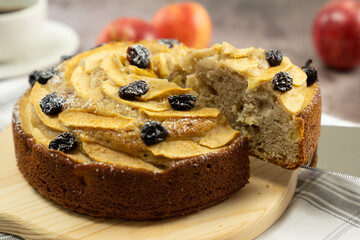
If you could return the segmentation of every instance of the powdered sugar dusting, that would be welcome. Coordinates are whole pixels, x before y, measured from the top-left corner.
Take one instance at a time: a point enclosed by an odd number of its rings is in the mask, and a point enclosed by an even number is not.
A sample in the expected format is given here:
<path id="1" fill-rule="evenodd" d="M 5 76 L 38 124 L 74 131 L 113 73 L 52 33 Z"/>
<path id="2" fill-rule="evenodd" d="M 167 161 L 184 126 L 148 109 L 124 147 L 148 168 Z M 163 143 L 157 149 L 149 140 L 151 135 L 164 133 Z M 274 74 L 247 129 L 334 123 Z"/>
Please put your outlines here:
<path id="1" fill-rule="evenodd" d="M 21 127 L 21 120 L 19 114 L 19 105 L 17 104 L 16 103 L 12 111 L 12 113 L 13 118 L 12 119 L 12 123 L 17 127 Z"/>

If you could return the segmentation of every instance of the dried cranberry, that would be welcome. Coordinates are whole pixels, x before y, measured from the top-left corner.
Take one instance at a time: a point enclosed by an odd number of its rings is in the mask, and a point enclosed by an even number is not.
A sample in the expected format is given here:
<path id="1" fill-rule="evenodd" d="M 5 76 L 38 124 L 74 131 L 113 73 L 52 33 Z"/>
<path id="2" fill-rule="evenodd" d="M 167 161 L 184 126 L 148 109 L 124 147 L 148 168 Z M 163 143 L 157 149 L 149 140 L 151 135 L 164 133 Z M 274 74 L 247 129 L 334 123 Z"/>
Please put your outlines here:
<path id="1" fill-rule="evenodd" d="M 62 98 L 58 97 L 56 92 L 53 93 L 49 94 L 47 94 L 40 102 L 40 106 L 43 112 L 48 115 L 55 115 L 61 112 L 63 107 L 64 101 Z"/>
<path id="2" fill-rule="evenodd" d="M 141 137 L 145 144 L 148 145 L 152 145 L 156 144 L 165 140 L 168 134 L 167 130 L 162 126 L 160 122 L 152 121 L 147 121 L 143 126 L 141 130 Z"/>
<path id="3" fill-rule="evenodd" d="M 31 86 L 35 86 L 34 85 L 38 80 L 40 77 L 40 71 L 34 70 L 36 71 L 31 72 L 29 76 L 29 82 Z"/>
<path id="4" fill-rule="evenodd" d="M 171 39 L 161 38 L 163 39 L 159 39 L 158 42 L 159 43 L 167 46 L 168 48 L 172 48 L 175 44 L 179 44 L 179 41 L 176 39 Z"/>
<path id="5" fill-rule="evenodd" d="M 139 68 L 145 69 L 149 64 L 150 62 L 150 52 L 147 48 L 142 45 L 138 44 L 137 44 L 127 48 L 127 60 L 131 63 L 129 64 L 134 65 L 138 67 Z"/>
<path id="6" fill-rule="evenodd" d="M 302 70 L 306 73 L 307 77 L 307 86 L 311 86 L 312 85 L 319 80 L 318 79 L 317 71 L 314 67 L 310 66 L 312 62 L 312 60 L 310 59 L 308 59 L 303 68 L 302 66 Z"/>
<path id="7" fill-rule="evenodd" d="M 49 144 L 49 149 L 52 149 L 64 152 L 68 152 L 76 148 L 77 147 L 77 143 L 76 136 L 72 133 L 68 132 L 64 132 L 52 140 Z"/>
<path id="8" fill-rule="evenodd" d="M 185 111 L 194 108 L 196 101 L 196 97 L 192 95 L 188 94 L 183 94 L 179 95 L 173 95 L 168 97 L 168 100 L 172 108 L 175 110 Z"/>
<path id="9" fill-rule="evenodd" d="M 283 57 L 282 53 L 278 50 L 268 50 L 265 54 L 265 56 L 270 66 L 277 66 L 281 64 L 283 59 Z"/>
<path id="10" fill-rule="evenodd" d="M 272 81 L 273 86 L 274 90 L 285 92 L 291 90 L 293 86 L 293 79 L 289 73 L 281 71 L 275 75 Z"/>
<path id="11" fill-rule="evenodd" d="M 46 84 L 54 75 L 58 74 L 57 70 L 52 67 L 48 69 L 40 72 L 39 75 L 38 82 L 41 84 Z"/>
<path id="12" fill-rule="evenodd" d="M 125 86 L 120 87 L 118 91 L 118 94 L 120 98 L 128 100 L 132 100 L 136 97 L 141 96 L 145 94 L 149 91 L 149 88 L 146 82 L 142 80 L 138 80 Z"/>
<path id="13" fill-rule="evenodd" d="M 70 55 L 63 55 L 62 57 L 61 55 L 60 62 L 63 62 L 68 60 L 72 58 L 74 56 Z"/>

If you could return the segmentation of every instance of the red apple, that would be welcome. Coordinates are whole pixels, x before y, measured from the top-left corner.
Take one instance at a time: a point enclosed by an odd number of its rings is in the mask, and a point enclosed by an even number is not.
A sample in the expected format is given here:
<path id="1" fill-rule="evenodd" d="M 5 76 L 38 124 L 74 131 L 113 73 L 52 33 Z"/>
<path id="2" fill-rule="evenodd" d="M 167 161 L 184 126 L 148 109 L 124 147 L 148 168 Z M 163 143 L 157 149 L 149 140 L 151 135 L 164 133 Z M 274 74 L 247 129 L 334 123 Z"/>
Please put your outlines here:
<path id="1" fill-rule="evenodd" d="M 107 25 L 105 27 L 99 34 L 97 39 L 96 44 L 106 43 L 112 41 L 136 41 L 144 39 L 154 39 L 158 37 L 157 33 L 153 26 L 146 22 L 140 19 L 134 18 L 120 18 L 111 22 Z"/>
<path id="2" fill-rule="evenodd" d="M 317 50 L 320 56 L 328 66 L 341 70 L 346 70 L 354 68 L 360 64 L 360 2 L 353 0 L 336 0 L 328 3 L 320 10 L 316 17 L 313 28 L 313 38 Z"/>
<path id="3" fill-rule="evenodd" d="M 208 47 L 211 41 L 212 31 L 212 24 L 210 16 L 206 9 L 200 4 L 193 2 L 184 2 L 178 3 L 170 4 L 159 9 L 154 15 L 152 20 L 152 24 L 159 34 L 159 37 L 164 38 L 176 39 L 188 46 L 198 48 Z"/>

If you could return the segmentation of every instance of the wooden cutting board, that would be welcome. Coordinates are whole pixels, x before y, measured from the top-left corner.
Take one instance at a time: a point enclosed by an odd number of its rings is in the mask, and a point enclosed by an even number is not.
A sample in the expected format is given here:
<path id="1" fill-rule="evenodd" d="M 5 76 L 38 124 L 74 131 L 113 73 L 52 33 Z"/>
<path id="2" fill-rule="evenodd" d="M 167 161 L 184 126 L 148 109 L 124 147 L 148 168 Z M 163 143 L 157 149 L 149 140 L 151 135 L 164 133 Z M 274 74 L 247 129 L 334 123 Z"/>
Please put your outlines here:
<path id="1" fill-rule="evenodd" d="M 153 240 L 190 239 L 198 240 L 223 239 L 252 239 L 261 234 L 275 222 L 287 207 L 293 195 L 297 180 L 297 171 L 285 170 L 255 159 L 251 159 L 251 174 L 250 183 L 227 200 L 217 205 L 193 214 L 156 221 L 126 221 L 118 219 L 107 219 L 90 217 L 71 212 L 44 198 L 28 185 L 16 167 L 16 162 L 12 140 L 11 128 L 7 127 L 0 135 L 0 231 L 14 234 L 27 239 L 63 239 L 110 240 L 119 239 L 126 240 L 130 239 L 134 240 L 141 239 Z"/>

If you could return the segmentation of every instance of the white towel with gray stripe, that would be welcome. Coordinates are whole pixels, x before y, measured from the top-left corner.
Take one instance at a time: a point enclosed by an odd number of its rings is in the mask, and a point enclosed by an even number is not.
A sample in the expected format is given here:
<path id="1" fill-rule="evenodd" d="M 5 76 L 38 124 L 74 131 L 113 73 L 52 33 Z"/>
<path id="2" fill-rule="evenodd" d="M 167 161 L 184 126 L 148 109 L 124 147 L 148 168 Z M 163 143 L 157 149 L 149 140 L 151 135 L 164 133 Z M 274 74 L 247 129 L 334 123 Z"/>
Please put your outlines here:
<path id="1" fill-rule="evenodd" d="M 337 240 L 339 239 L 348 240 L 360 239 L 360 178 L 345 176 L 340 174 L 335 175 L 316 170 L 306 169 L 300 169 L 296 190 L 293 198 L 288 208 L 273 226 L 256 239 L 261 240 L 290 240 L 301 240 Z"/>

